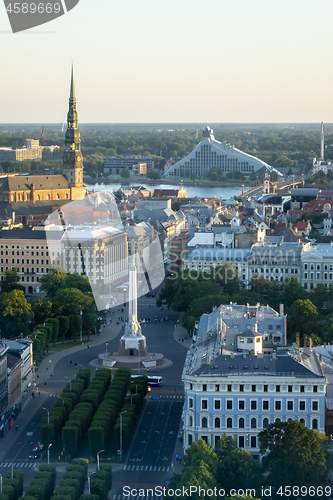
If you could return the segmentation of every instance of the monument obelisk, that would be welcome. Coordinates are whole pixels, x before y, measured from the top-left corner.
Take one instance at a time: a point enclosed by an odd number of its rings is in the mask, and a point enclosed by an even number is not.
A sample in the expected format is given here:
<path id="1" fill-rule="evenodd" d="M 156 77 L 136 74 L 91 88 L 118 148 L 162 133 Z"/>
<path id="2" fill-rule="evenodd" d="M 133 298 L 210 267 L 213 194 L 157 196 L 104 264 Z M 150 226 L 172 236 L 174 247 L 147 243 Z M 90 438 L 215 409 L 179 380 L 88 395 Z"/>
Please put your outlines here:
<path id="1" fill-rule="evenodd" d="M 128 321 L 125 326 L 125 331 L 119 342 L 118 356 L 144 356 L 147 354 L 146 337 L 142 333 L 141 326 L 137 318 L 137 271 L 135 263 L 135 252 L 132 245 L 131 250 L 129 272 L 129 310 Z"/>

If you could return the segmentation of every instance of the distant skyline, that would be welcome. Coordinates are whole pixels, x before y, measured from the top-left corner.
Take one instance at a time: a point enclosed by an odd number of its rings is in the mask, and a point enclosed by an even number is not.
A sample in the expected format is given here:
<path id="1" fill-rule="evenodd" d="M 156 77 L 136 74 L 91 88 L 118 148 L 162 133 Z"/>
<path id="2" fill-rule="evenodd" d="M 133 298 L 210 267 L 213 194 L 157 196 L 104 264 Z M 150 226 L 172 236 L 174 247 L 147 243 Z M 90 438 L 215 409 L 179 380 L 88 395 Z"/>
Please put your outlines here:
<path id="1" fill-rule="evenodd" d="M 65 123 L 68 106 L 71 55 L 74 55 L 74 70 L 78 113 L 80 123 L 308 123 L 333 122 L 331 53 L 329 39 L 333 9 L 333 0 L 250 0 L 211 0 L 207 2 L 196 0 L 126 0 L 122 2 L 99 0 L 81 0 L 74 10 L 46 25 L 24 32 L 12 34 L 4 6 L 0 4 L 0 37 L 2 49 L 1 123 Z"/>

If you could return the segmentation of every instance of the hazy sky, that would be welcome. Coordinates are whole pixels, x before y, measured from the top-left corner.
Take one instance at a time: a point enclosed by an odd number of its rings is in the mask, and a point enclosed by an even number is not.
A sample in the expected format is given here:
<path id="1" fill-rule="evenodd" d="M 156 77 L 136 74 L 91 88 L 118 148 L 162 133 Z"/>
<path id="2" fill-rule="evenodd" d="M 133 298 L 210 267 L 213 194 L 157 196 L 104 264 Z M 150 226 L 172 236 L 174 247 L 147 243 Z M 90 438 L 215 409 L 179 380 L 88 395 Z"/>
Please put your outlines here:
<path id="1" fill-rule="evenodd" d="M 12 35 L 3 3 L 0 4 L 1 87 L 0 122 L 62 122 L 66 120 L 70 75 L 70 56 L 74 54 L 76 93 L 80 122 L 268 122 L 333 122 L 331 26 L 333 15 L 333 1 L 328 0 L 120 0 L 80 0 L 79 4 L 67 14 L 41 27 Z"/>

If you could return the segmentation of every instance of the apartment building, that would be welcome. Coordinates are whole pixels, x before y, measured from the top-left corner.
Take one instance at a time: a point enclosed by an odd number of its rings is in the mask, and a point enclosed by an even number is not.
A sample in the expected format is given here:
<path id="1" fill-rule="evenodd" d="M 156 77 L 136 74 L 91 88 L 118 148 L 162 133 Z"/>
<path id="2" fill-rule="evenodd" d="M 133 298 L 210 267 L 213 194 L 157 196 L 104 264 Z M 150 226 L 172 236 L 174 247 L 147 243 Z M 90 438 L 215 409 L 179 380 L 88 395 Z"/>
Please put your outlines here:
<path id="1" fill-rule="evenodd" d="M 185 390 L 185 398 L 183 414 L 184 424 L 184 451 L 195 441 L 202 439 L 213 447 L 224 433 L 234 438 L 240 448 L 245 449 L 255 456 L 259 457 L 259 432 L 273 423 L 297 420 L 311 429 L 325 432 L 325 403 L 326 381 L 316 354 L 311 347 L 298 348 L 294 345 L 286 348 L 286 318 L 282 306 L 279 314 L 268 306 L 244 306 L 232 304 L 228 306 L 222 305 L 210 314 L 204 314 L 200 320 L 196 340 L 187 354 L 182 377 Z"/>

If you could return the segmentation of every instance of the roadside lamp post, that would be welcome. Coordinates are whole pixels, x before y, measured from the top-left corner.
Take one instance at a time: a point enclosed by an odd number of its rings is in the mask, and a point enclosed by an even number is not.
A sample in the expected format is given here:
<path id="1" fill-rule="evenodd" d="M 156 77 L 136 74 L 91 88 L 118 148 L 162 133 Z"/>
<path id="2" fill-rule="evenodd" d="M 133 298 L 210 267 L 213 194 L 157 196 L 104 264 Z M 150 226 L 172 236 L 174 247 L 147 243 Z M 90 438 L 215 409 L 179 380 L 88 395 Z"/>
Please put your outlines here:
<path id="1" fill-rule="evenodd" d="M 90 472 L 92 473 L 88 473 L 87 477 L 88 481 L 88 492 L 89 496 L 91 494 L 90 483 L 90 476 L 96 473 L 94 472 Z"/>
<path id="2" fill-rule="evenodd" d="M 98 472 L 100 469 L 100 456 L 99 458 L 100 453 L 104 452 L 106 450 L 102 449 L 104 450 L 100 450 L 97 454 L 97 462 Z"/>
<path id="3" fill-rule="evenodd" d="M 126 410 L 124 411 L 120 414 L 120 453 L 119 451 L 120 458 L 120 462 L 122 462 L 122 415 L 128 411 Z"/>
<path id="4" fill-rule="evenodd" d="M 49 452 L 51 445 L 52 447 L 52 443 L 48 445 L 47 456 L 48 462 L 48 466 L 50 462 L 49 460 L 50 456 L 49 457 L 50 453 L 50 450 Z"/>
<path id="5" fill-rule="evenodd" d="M 49 410 L 47 408 L 43 407 L 41 408 L 46 411 L 47 411 L 48 417 L 48 422 L 47 422 L 49 425 Z"/>

